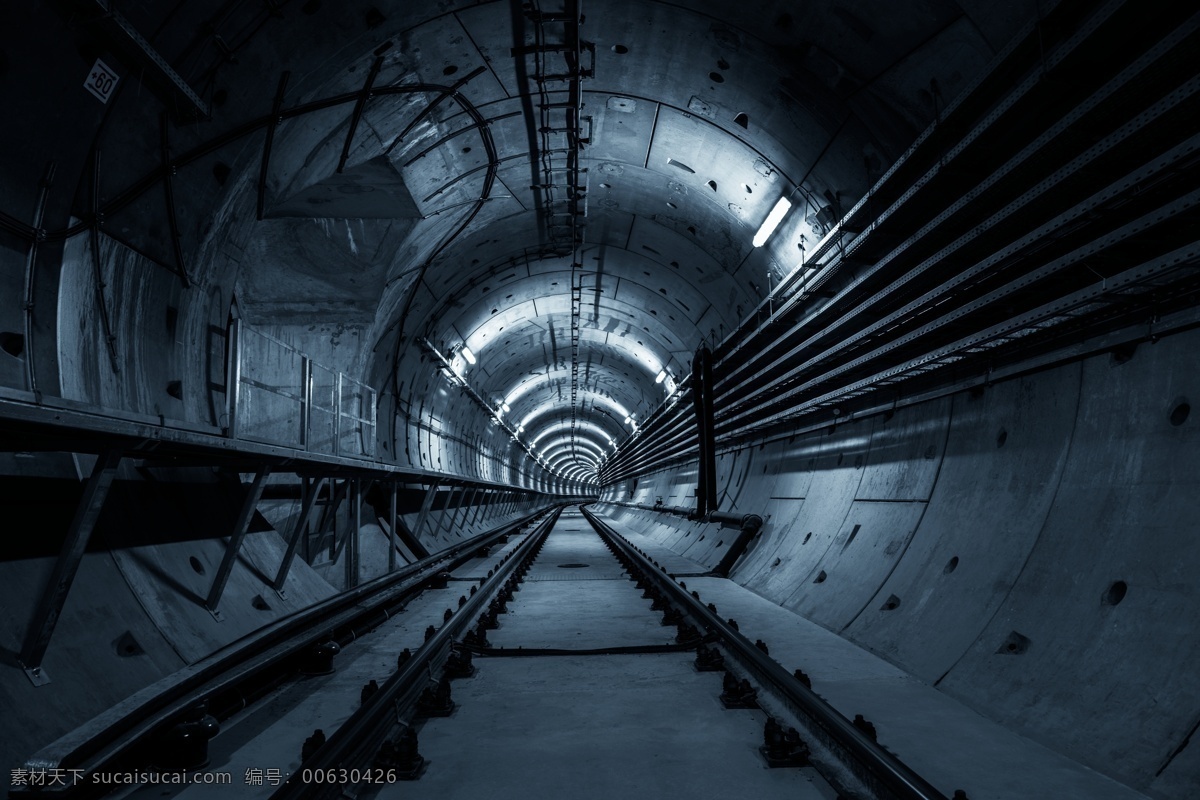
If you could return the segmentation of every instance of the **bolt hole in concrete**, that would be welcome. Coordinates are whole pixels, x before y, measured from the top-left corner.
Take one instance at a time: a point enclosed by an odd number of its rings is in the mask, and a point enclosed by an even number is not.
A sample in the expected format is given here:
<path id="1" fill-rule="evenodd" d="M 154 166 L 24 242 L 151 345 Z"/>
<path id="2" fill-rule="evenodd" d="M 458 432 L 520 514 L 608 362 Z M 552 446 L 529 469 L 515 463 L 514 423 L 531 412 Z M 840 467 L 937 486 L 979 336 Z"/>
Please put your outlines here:
<path id="1" fill-rule="evenodd" d="M 736 114 L 734 120 L 735 124 L 736 124 L 744 129 L 748 129 L 748 116 L 745 112 Z"/>
<path id="2" fill-rule="evenodd" d="M 1002 654 L 1020 655 L 1026 653 L 1031 643 L 1031 639 L 1013 630 L 995 653 Z"/>
<path id="3" fill-rule="evenodd" d="M 881 607 L 881 610 L 886 611 L 890 611 L 899 607 L 901 600 L 894 594 L 889 596 L 889 597 Z"/>
<path id="4" fill-rule="evenodd" d="M 1107 589 L 1102 598 L 1103 605 L 1115 606 L 1122 602 L 1126 595 L 1128 590 L 1127 582 L 1121 581 L 1116 581 Z"/>
<path id="5" fill-rule="evenodd" d="M 584 563 L 566 563 L 557 565 L 560 568 L 572 569 L 585 568 L 591 565 Z"/>
<path id="6" fill-rule="evenodd" d="M 811 538 L 813 534 L 811 531 L 806 534 L 802 543 L 802 545 L 807 544 Z"/>
<path id="7" fill-rule="evenodd" d="M 996 444 L 997 448 L 1002 448 L 1006 443 L 1008 434 L 1005 428 L 1001 428 L 998 433 L 996 439 Z"/>
<path id="8" fill-rule="evenodd" d="M 688 165 L 672 158 L 668 158 L 667 165 L 673 166 L 686 172 L 692 174 L 696 172 Z"/>
<path id="9" fill-rule="evenodd" d="M 24 348 L 24 336 L 13 332 L 0 332 L 0 349 L 12 356 L 18 358 L 22 355 Z"/>
<path id="10" fill-rule="evenodd" d="M 252 607 L 261 611 L 267 611 L 272 610 L 270 606 L 261 595 L 255 595 L 252 601 Z"/>
<path id="11" fill-rule="evenodd" d="M 715 83 L 724 83 L 724 77 L 720 73 L 716 72 L 711 72 L 709 76 L 711 80 Z"/>
<path id="12" fill-rule="evenodd" d="M 1184 399 L 1179 399 L 1176 402 L 1170 414 L 1169 418 L 1171 425 L 1177 427 L 1183 425 L 1187 420 L 1190 414 L 1190 404 Z"/>
<path id="13" fill-rule="evenodd" d="M 205 575 L 205 569 L 203 565 L 197 557 L 191 556 L 189 559 L 189 563 L 191 567 L 198 575 Z"/>
<path id="14" fill-rule="evenodd" d="M 122 657 L 131 657 L 144 654 L 144 650 L 134 637 L 131 631 L 126 631 L 112 643 L 117 654 Z"/>
<path id="15" fill-rule="evenodd" d="M 955 571 L 959 562 L 959 557 L 953 556 L 944 567 L 943 574 L 948 575 Z"/>
<path id="16" fill-rule="evenodd" d="M 614 44 L 611 49 L 614 53 L 623 55 L 629 52 L 628 48 L 626 46 L 619 44 Z"/>
<path id="17" fill-rule="evenodd" d="M 447 65 L 443 70 L 443 75 L 448 76 L 455 74 L 458 70 L 458 67 L 455 65 Z"/>
<path id="18" fill-rule="evenodd" d="M 814 583 L 823 583 L 827 578 L 826 572 L 822 570 L 818 574 L 814 580 Z"/>

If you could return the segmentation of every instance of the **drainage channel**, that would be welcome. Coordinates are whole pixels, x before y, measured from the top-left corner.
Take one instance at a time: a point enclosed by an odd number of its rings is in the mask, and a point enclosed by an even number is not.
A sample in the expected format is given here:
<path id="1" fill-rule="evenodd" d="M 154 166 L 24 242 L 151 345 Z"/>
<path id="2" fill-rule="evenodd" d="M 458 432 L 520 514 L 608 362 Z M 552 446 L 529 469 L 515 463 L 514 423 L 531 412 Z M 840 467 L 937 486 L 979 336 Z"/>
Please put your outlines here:
<path id="1" fill-rule="evenodd" d="M 760 798 L 837 798 L 837 792 L 800 758 L 785 759 L 785 768 L 774 769 L 761 751 L 768 716 L 756 708 L 727 708 L 722 701 L 722 674 L 699 671 L 694 663 L 700 635 L 674 624 L 674 610 L 648 596 L 648 584 L 637 584 L 578 508 L 563 511 L 532 563 L 520 569 L 519 589 L 481 633 L 472 630 L 473 675 L 453 683 L 454 709 L 447 717 L 430 717 L 415 726 L 422 765 L 417 779 L 358 787 L 358 797 L 476 800 L 480 797 L 569 797 L 573 798 L 750 796 Z"/>

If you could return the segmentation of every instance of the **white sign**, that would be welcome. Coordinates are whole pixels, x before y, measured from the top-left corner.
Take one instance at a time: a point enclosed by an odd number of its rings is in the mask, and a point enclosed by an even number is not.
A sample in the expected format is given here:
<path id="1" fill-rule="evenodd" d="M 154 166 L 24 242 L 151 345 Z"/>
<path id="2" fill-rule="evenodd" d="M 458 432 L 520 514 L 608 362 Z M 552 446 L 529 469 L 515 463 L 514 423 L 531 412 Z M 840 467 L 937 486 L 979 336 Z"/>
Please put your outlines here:
<path id="1" fill-rule="evenodd" d="M 86 89 L 103 103 L 107 103 L 119 80 L 119 76 L 101 60 L 97 59 L 84 84 Z"/>

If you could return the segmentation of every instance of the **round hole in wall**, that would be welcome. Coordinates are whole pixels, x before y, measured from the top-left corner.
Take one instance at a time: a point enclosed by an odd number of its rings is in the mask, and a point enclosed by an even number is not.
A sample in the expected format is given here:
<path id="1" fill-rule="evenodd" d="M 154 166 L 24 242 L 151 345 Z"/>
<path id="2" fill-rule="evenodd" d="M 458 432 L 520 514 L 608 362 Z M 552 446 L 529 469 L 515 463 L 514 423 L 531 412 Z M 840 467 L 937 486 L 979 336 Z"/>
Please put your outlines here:
<path id="1" fill-rule="evenodd" d="M 889 597 L 881 607 L 881 610 L 886 611 L 890 611 L 899 607 L 901 601 L 896 595 L 892 594 Z"/>
<path id="2" fill-rule="evenodd" d="M 667 201 L 666 205 L 670 208 L 675 209 L 679 208 L 676 204 L 670 201 Z"/>
<path id="3" fill-rule="evenodd" d="M 261 595 L 255 595 L 252 601 L 252 607 L 261 611 L 267 611 L 272 610 L 270 606 Z"/>
<path id="4" fill-rule="evenodd" d="M 1128 590 L 1126 582 L 1118 580 L 1111 585 L 1105 592 L 1102 597 L 1102 601 L 1104 605 L 1115 606 L 1122 602 L 1126 595 Z"/>
<path id="5" fill-rule="evenodd" d="M 557 565 L 558 568 L 574 569 L 585 568 L 589 566 L 589 564 L 583 563 L 565 563 Z"/>
<path id="6" fill-rule="evenodd" d="M 777 557 L 774 561 L 771 566 L 772 568 L 776 567 L 780 565 L 782 561 L 781 558 Z"/>
<path id="7" fill-rule="evenodd" d="M 1190 414 L 1190 404 L 1184 399 L 1178 399 L 1170 413 L 1169 418 L 1170 424 L 1177 427 L 1183 425 L 1187 420 Z"/>
<path id="8" fill-rule="evenodd" d="M 455 65 L 448 65 L 442 70 L 443 76 L 449 76 L 454 74 L 458 71 L 458 67 Z"/>
<path id="9" fill-rule="evenodd" d="M 716 72 L 711 72 L 709 76 L 711 80 L 715 83 L 724 83 L 724 77 L 720 73 Z"/>
<path id="10" fill-rule="evenodd" d="M 948 561 L 943 570 L 943 573 L 947 575 L 952 573 L 957 567 L 959 562 L 959 557 L 955 556 Z"/>
<path id="11" fill-rule="evenodd" d="M 611 184 L 603 182 L 599 184 L 601 188 L 606 189 L 610 189 L 611 187 L 612 189 Z"/>
<path id="12" fill-rule="evenodd" d="M 719 540 L 716 546 L 719 547 L 723 545 L 723 540 Z"/>
<path id="13" fill-rule="evenodd" d="M 702 541 L 706 538 L 705 537 L 704 535 L 701 535 L 698 541 Z"/>
<path id="14" fill-rule="evenodd" d="M 22 355 L 24 348 L 24 336 L 18 333 L 6 331 L 0 333 L 0 349 L 12 356 L 18 358 Z"/>
<path id="15" fill-rule="evenodd" d="M 191 556 L 189 559 L 189 563 L 191 567 L 198 575 L 205 575 L 205 569 L 203 565 L 197 557 Z"/>
<path id="16" fill-rule="evenodd" d="M 470 146 L 466 146 L 461 149 L 462 154 L 467 154 L 471 152 L 472 148 Z"/>
<path id="17" fill-rule="evenodd" d="M 802 540 L 802 545 L 808 543 L 811 538 L 813 534 L 810 530 L 805 536 L 803 542 Z"/>
<path id="18" fill-rule="evenodd" d="M 752 194 L 753 190 L 751 186 L 747 184 L 743 184 L 743 190 L 748 194 Z"/>
<path id="19" fill-rule="evenodd" d="M 1002 448 L 1006 443 L 1008 435 L 1006 428 L 1001 428 L 998 433 L 996 439 L 996 444 L 997 448 Z"/>
<path id="20" fill-rule="evenodd" d="M 822 570 L 818 574 L 814 580 L 814 583 L 823 583 L 827 578 L 826 572 Z"/>
<path id="21" fill-rule="evenodd" d="M 614 44 L 611 48 L 612 52 L 622 55 L 628 53 L 629 51 L 627 46 L 620 44 Z"/>

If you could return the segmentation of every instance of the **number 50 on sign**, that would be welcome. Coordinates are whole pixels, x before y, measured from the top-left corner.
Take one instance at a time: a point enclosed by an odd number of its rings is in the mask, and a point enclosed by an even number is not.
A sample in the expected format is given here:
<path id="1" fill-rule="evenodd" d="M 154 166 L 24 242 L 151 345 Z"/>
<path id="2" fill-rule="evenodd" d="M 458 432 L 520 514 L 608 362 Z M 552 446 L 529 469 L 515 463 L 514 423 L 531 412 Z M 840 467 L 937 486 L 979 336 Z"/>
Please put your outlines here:
<path id="1" fill-rule="evenodd" d="M 106 103 L 116 87 L 119 80 L 118 75 L 101 60 L 97 59 L 83 85 L 86 89 L 103 103 Z"/>

